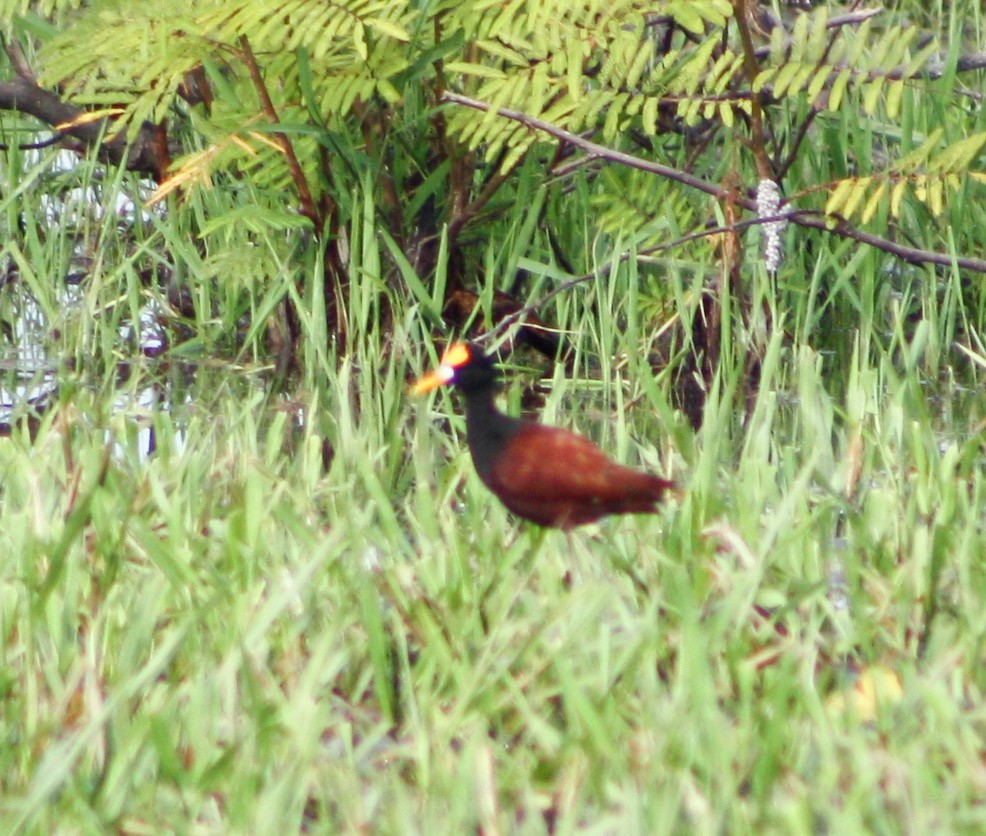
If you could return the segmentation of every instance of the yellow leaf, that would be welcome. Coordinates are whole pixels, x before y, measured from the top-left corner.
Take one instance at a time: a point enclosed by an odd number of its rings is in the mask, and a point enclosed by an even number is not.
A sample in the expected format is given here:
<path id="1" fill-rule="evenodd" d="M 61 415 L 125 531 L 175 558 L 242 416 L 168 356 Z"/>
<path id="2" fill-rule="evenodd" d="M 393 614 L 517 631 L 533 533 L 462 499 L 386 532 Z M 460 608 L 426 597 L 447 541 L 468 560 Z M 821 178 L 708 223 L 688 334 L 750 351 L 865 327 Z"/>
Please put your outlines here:
<path id="1" fill-rule="evenodd" d="M 935 180 L 931 182 L 929 197 L 929 206 L 932 213 L 935 217 L 940 216 L 944 209 L 944 184 L 939 180 Z"/>
<path id="2" fill-rule="evenodd" d="M 889 118 L 895 119 L 899 116 L 901 101 L 905 88 L 904 83 L 896 82 L 891 84 L 887 93 L 886 104 L 885 104 L 887 112 Z"/>
<path id="3" fill-rule="evenodd" d="M 829 66 L 823 66 L 816 72 L 809 85 L 807 91 L 807 95 L 809 102 L 814 102 L 824 87 L 829 77 Z"/>
<path id="4" fill-rule="evenodd" d="M 846 90 L 849 81 L 851 77 L 851 70 L 846 69 L 841 72 L 832 85 L 829 96 L 828 105 L 830 111 L 837 111 Z"/>
<path id="5" fill-rule="evenodd" d="M 689 2 L 684 3 L 676 3 L 670 10 L 675 22 L 683 28 L 695 34 L 702 34 L 704 31 L 704 25 L 701 17 L 690 7 Z"/>
<path id="6" fill-rule="evenodd" d="M 789 90 L 792 93 L 800 92 L 813 76 L 815 69 L 814 65 L 806 65 L 800 69 L 791 83 Z"/>
<path id="7" fill-rule="evenodd" d="M 886 193 L 888 183 L 884 182 L 873 192 L 866 204 L 861 214 L 861 222 L 865 224 L 869 222 L 875 214 L 879 207 L 883 197 Z"/>
<path id="8" fill-rule="evenodd" d="M 725 127 L 730 128 L 734 125 L 734 115 L 729 102 L 722 102 L 719 106 L 719 111 L 720 117 Z"/>
<path id="9" fill-rule="evenodd" d="M 847 198 L 843 211 L 844 216 L 848 218 L 852 217 L 860 203 L 865 196 L 866 192 L 872 181 L 871 177 L 858 178 L 856 186 L 850 193 Z"/>
<path id="10" fill-rule="evenodd" d="M 685 118 L 686 124 L 691 125 L 697 124 L 699 120 L 699 112 L 701 105 L 701 100 L 695 99 L 691 101 Z"/>
<path id="11" fill-rule="evenodd" d="M 907 180 L 900 180 L 894 187 L 891 193 L 890 204 L 890 212 L 893 217 L 899 217 L 902 201 L 907 188 Z"/>
<path id="12" fill-rule="evenodd" d="M 357 21 L 353 29 L 353 34 L 354 46 L 357 53 L 364 61 L 368 59 L 368 51 L 365 39 L 365 29 L 362 23 Z"/>
<path id="13" fill-rule="evenodd" d="M 517 66 L 526 66 L 528 62 L 522 54 L 494 40 L 485 40 L 481 39 L 476 41 L 476 45 L 485 51 L 508 62 Z"/>
<path id="14" fill-rule="evenodd" d="M 756 76 L 752 85 L 752 91 L 755 93 L 759 93 L 764 87 L 773 78 L 777 71 L 776 68 L 768 68 L 761 72 Z"/>
<path id="15" fill-rule="evenodd" d="M 773 96 L 780 98 L 792 80 L 797 74 L 801 68 L 798 64 L 791 63 L 784 66 L 778 74 L 773 86 Z"/>
<path id="16" fill-rule="evenodd" d="M 658 97 L 649 96 L 645 102 L 642 112 L 643 131 L 648 135 L 655 135 L 657 131 Z"/>
<path id="17" fill-rule="evenodd" d="M 378 79 L 376 86 L 377 91 L 389 104 L 395 104 L 401 100 L 401 94 L 393 84 L 388 79 Z"/>
<path id="18" fill-rule="evenodd" d="M 880 709 L 900 702 L 903 697 L 903 691 L 899 676 L 887 667 L 875 666 L 861 672 L 852 689 L 847 692 L 839 692 L 832 695 L 826 703 L 830 713 L 851 714 L 863 722 L 870 722 L 875 720 Z"/>
<path id="19" fill-rule="evenodd" d="M 830 195 L 826 203 L 825 210 L 825 214 L 832 215 L 839 212 L 854 184 L 854 180 L 850 178 L 840 181 Z"/>
<path id="20" fill-rule="evenodd" d="M 877 77 L 865 87 L 863 99 L 863 106 L 864 112 L 868 115 L 874 115 L 884 86 L 885 81 L 884 77 Z"/>
<path id="21" fill-rule="evenodd" d="M 390 37 L 405 42 L 410 41 L 410 36 L 403 28 L 392 22 L 384 19 L 376 18 L 368 18 L 364 20 L 372 29 Z"/>

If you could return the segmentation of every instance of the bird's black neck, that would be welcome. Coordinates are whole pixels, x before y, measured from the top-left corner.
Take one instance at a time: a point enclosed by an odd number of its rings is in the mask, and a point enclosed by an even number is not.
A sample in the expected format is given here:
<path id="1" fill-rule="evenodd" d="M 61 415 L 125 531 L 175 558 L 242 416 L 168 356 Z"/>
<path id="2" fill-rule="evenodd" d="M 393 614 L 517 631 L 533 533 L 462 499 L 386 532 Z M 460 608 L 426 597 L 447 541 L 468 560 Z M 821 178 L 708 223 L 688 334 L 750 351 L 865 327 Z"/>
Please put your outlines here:
<path id="1" fill-rule="evenodd" d="M 523 424 L 520 420 L 502 413 L 495 404 L 493 387 L 464 392 L 468 443 L 476 470 L 485 483 L 489 478 L 497 455 Z"/>

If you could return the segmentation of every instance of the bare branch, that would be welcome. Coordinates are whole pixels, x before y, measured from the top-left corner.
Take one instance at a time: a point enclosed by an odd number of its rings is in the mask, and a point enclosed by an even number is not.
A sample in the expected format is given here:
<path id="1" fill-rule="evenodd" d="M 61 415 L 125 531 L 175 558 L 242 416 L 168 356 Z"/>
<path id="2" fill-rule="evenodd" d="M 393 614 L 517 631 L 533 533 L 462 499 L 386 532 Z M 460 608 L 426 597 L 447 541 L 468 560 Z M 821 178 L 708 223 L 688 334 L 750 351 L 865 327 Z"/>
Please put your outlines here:
<path id="1" fill-rule="evenodd" d="M 15 39 L 9 42 L 3 41 L 3 47 L 4 51 L 7 56 L 16 75 L 22 80 L 31 84 L 36 84 L 37 79 L 29 64 L 21 46 L 20 42 Z"/>
<path id="2" fill-rule="evenodd" d="M 600 158 L 661 176 L 690 187 L 719 199 L 725 199 L 729 193 L 727 189 L 684 172 L 600 145 L 545 121 L 508 108 L 496 108 L 496 114 L 560 139 L 582 149 L 591 157 Z M 827 232 L 872 246 L 915 264 L 927 263 L 948 266 L 954 265 L 975 272 L 986 273 L 986 260 L 969 257 L 961 257 L 905 246 L 885 238 L 865 232 L 843 220 L 831 227 L 832 219 L 816 213 L 796 211 L 785 216 L 792 224 Z M 468 106 L 485 112 L 491 110 L 488 103 L 446 91 L 442 97 L 442 101 Z M 734 203 L 749 211 L 756 211 L 756 201 L 747 195 L 736 195 L 732 197 Z"/>
<path id="3" fill-rule="evenodd" d="M 0 83 L 0 110 L 12 110 L 32 116 L 51 126 L 71 125 L 59 131 L 61 136 L 74 138 L 87 146 L 96 147 L 99 160 L 113 165 L 123 164 L 129 170 L 151 175 L 158 183 L 163 180 L 170 161 L 163 129 L 145 122 L 130 143 L 122 129 L 115 130 L 109 119 L 80 121 L 87 111 L 63 101 L 56 95 L 18 76 L 14 79 Z"/>
<path id="4" fill-rule="evenodd" d="M 600 145 L 552 124 L 518 111 L 506 108 L 496 108 L 497 114 L 534 129 L 542 131 L 582 149 L 592 157 L 597 157 L 626 165 L 671 179 L 719 198 L 725 197 L 727 190 L 696 177 L 673 168 L 649 161 Z M 484 112 L 491 110 L 488 103 L 447 91 L 441 96 L 441 101 L 464 105 Z M 751 200 L 749 209 L 754 205 Z"/>
<path id="5" fill-rule="evenodd" d="M 305 175 L 289 138 L 282 132 L 275 132 L 271 135 L 284 154 L 302 205 L 302 214 L 309 218 L 319 232 L 324 229 L 325 221 L 315 204 Z M 240 48 L 250 76 L 259 97 L 264 112 L 272 124 L 277 124 L 279 119 L 276 109 L 271 98 L 246 35 L 240 37 Z"/>

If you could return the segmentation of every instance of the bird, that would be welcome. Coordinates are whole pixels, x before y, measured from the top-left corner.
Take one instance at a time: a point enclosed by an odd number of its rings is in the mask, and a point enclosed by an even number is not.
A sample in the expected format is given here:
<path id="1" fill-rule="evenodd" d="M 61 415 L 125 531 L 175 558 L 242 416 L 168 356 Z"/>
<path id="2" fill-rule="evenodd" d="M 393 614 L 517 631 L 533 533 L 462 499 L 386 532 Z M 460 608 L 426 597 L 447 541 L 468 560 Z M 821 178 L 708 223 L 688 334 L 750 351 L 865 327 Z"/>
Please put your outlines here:
<path id="1" fill-rule="evenodd" d="M 483 484 L 515 515 L 543 527 L 567 530 L 611 515 L 656 513 L 663 498 L 676 487 L 672 481 L 621 465 L 608 457 L 599 447 L 586 438 L 571 431 L 510 416 L 500 411 L 493 400 L 499 379 L 496 362 L 475 343 L 457 342 L 449 346 L 436 369 L 413 383 L 411 393 L 419 395 L 450 384 L 464 397 L 468 447 L 476 470 Z"/>

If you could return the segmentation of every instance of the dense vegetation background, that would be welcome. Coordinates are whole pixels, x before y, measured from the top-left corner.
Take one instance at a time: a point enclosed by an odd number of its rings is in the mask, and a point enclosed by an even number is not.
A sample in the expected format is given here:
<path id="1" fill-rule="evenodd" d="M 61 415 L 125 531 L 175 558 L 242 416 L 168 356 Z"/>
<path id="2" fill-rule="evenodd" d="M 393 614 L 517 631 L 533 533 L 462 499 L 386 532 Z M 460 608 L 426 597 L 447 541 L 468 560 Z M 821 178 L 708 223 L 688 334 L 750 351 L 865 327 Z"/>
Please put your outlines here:
<path id="1" fill-rule="evenodd" d="M 2 0 L 0 364 L 0 820 L 26 832 L 352 830 L 415 831 L 977 831 L 986 819 L 984 408 L 984 17 L 981 3 L 575 2 L 568 0 L 26 2 Z M 405 384 L 437 359 L 436 344 L 464 331 L 501 347 L 510 369 L 506 405 L 589 434 L 617 458 L 676 478 L 683 495 L 657 518 L 625 518 L 571 534 L 536 535 L 510 518 L 474 476 L 452 397 L 411 403 Z"/>

